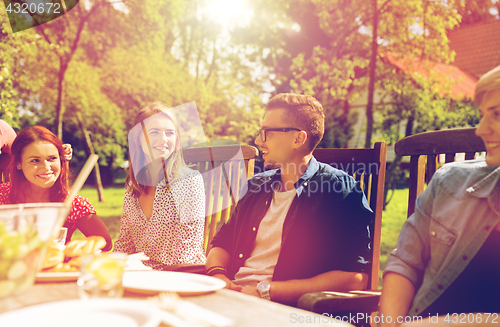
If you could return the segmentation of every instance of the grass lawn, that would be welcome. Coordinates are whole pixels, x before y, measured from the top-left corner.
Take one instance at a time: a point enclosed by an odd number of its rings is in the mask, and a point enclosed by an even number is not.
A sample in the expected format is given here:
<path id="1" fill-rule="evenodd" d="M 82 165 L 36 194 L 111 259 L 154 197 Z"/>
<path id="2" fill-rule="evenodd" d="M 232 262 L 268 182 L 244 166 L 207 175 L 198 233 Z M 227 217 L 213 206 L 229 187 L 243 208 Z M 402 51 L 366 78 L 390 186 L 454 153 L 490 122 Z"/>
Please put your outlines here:
<path id="1" fill-rule="evenodd" d="M 122 214 L 122 207 L 125 191 L 125 186 L 118 186 L 108 187 L 104 189 L 104 202 L 98 202 L 98 193 L 95 187 L 84 186 L 78 194 L 82 196 L 88 198 L 96 210 L 97 214 L 106 225 L 114 242 L 118 237 L 120 225 L 120 218 Z M 82 238 L 85 236 L 77 229 L 73 235 L 72 239 L 77 239 Z"/>
<path id="2" fill-rule="evenodd" d="M 397 245 L 397 240 L 401 229 L 406 219 L 408 196 L 408 189 L 397 189 L 391 201 L 383 213 L 381 242 L 380 273 L 379 285 L 381 286 L 381 280 L 382 272 L 386 265 L 387 260 L 390 253 Z M 120 226 L 120 219 L 122 212 L 122 206 L 125 190 L 124 186 L 119 186 L 109 187 L 104 189 L 104 202 L 99 202 L 96 188 L 86 186 L 78 193 L 82 196 L 88 198 L 95 208 L 99 217 L 103 220 L 107 227 L 114 242 L 117 238 Z M 73 239 L 85 237 L 77 230 L 73 235 Z"/>
<path id="3" fill-rule="evenodd" d="M 382 273 L 385 268 L 389 254 L 397 247 L 398 236 L 403 225 L 406 220 L 408 201 L 408 189 L 396 189 L 394 195 L 382 215 L 381 251 L 380 256 L 380 264 L 379 285 L 381 288 Z"/>

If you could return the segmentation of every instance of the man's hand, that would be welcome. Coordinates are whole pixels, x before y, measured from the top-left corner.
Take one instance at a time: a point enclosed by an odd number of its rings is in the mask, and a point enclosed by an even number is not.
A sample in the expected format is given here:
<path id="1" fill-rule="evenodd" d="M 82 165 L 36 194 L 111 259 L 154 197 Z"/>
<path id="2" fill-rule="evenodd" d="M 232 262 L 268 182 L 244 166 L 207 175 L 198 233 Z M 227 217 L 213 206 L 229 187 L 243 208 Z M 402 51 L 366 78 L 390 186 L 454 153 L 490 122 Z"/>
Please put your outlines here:
<path id="1" fill-rule="evenodd" d="M 222 248 L 218 247 L 212 248 L 207 257 L 206 268 L 208 270 L 215 267 L 229 267 L 230 261 L 230 256 L 228 252 Z M 232 282 L 225 274 L 216 274 L 212 276 L 218 278 L 226 282 L 226 289 L 228 289 L 240 292 L 242 288 L 242 286 L 237 285 Z M 222 269 L 223 271 L 226 269 Z"/>
<path id="2" fill-rule="evenodd" d="M 217 274 L 212 276 L 220 279 L 226 282 L 226 284 L 225 288 L 228 289 L 240 292 L 242 290 L 242 286 L 234 284 L 230 279 L 223 274 Z"/>
<path id="3" fill-rule="evenodd" d="M 257 290 L 256 286 L 244 286 L 243 288 L 242 286 L 241 292 L 245 294 L 255 296 L 260 298 L 261 297 Z"/>
<path id="4" fill-rule="evenodd" d="M 404 276 L 393 272 L 389 272 L 384 276 L 383 283 L 383 291 L 380 300 L 380 305 L 379 309 L 381 316 L 388 317 L 392 317 L 392 319 L 384 319 L 380 325 L 386 327 L 401 326 L 397 321 L 398 317 L 405 317 L 410 309 L 415 293 L 415 288 L 412 282 Z M 420 320 L 419 324 L 421 324 Z"/>

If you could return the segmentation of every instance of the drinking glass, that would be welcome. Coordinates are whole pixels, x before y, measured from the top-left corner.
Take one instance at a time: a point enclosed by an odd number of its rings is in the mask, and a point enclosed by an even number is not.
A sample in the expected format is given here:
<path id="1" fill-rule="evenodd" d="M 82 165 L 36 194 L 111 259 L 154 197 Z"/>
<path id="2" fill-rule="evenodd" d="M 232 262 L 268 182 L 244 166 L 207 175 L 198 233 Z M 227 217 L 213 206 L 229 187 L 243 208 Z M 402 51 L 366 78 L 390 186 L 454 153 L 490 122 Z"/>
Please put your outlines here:
<path id="1" fill-rule="evenodd" d="M 0 206 L 0 298 L 22 291 L 32 285 L 35 279 L 35 275 L 41 265 L 46 252 L 47 247 L 53 240 L 62 223 L 69 212 L 69 208 L 64 207 L 62 203 L 38 203 L 34 204 L 26 204 L 4 205 Z"/>
<path id="2" fill-rule="evenodd" d="M 80 267 L 81 275 L 78 280 L 79 294 L 81 298 L 101 297 L 121 297 L 123 293 L 122 278 L 126 262 L 127 254 L 115 252 L 113 253 L 100 253 L 83 255 L 80 259 Z"/>
<path id="3" fill-rule="evenodd" d="M 64 250 L 66 246 L 67 230 L 67 228 L 65 227 L 61 227 L 59 231 L 58 235 L 54 240 L 54 241 L 57 245 L 57 246 L 60 250 Z"/>

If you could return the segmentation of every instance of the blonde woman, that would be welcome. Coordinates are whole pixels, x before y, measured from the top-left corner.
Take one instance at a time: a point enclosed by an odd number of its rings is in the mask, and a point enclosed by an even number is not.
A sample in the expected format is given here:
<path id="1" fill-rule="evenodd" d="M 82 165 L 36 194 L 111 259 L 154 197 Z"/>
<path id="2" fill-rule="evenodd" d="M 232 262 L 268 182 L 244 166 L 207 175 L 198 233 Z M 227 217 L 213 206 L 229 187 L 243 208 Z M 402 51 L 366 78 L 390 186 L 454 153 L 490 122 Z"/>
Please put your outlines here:
<path id="1" fill-rule="evenodd" d="M 134 126 L 129 134 L 129 151 L 130 165 L 127 178 L 120 232 L 113 251 L 129 253 L 144 252 L 151 259 L 144 263 L 156 270 L 164 270 L 167 266 L 177 264 L 203 264 L 206 260 L 204 253 L 204 232 L 205 200 L 203 180 L 199 172 L 189 169 L 185 164 L 183 157 L 178 123 L 172 111 L 164 103 L 156 102 L 141 109 L 135 117 Z"/>

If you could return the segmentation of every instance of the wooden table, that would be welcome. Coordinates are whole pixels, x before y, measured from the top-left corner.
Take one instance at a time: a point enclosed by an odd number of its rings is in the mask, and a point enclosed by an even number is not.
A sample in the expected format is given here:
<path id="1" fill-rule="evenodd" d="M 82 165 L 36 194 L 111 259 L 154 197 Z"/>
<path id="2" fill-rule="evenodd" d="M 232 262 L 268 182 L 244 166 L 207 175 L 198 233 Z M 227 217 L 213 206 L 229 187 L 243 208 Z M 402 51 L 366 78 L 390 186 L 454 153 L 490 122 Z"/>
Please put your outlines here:
<path id="1" fill-rule="evenodd" d="M 224 289 L 204 295 L 184 297 L 182 299 L 191 301 L 202 307 L 212 310 L 234 320 L 236 326 L 262 327 L 291 326 L 327 326 L 346 327 L 353 326 L 344 322 L 339 322 L 334 319 L 307 311 L 265 300 L 233 291 Z M 0 299 L 0 313 L 36 304 L 48 302 L 74 299 L 78 299 L 78 290 L 76 282 L 69 283 L 47 283 L 35 284 L 21 294 Z M 147 298 L 126 292 L 124 298 Z"/>

